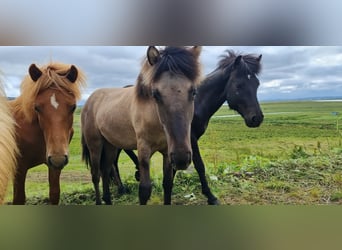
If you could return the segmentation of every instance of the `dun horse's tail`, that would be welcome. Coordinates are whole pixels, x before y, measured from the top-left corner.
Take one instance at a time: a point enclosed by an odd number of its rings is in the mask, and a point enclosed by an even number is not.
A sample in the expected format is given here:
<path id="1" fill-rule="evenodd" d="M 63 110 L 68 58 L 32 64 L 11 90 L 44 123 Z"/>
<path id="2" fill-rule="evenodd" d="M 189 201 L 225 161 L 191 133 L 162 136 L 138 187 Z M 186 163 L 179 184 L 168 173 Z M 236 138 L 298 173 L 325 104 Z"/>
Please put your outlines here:
<path id="1" fill-rule="evenodd" d="M 86 164 L 87 168 L 89 168 L 90 162 L 90 153 L 84 138 L 83 132 L 81 138 L 82 148 L 82 159 Z"/>
<path id="2" fill-rule="evenodd" d="M 8 101 L 6 99 L 2 94 L 2 90 L 0 88 L 0 126 L 1 130 L 0 137 L 0 204 L 3 204 L 9 182 L 11 180 L 13 180 L 15 174 L 16 166 L 16 158 L 18 153 L 18 149 L 15 138 L 15 122 L 8 105 Z"/>

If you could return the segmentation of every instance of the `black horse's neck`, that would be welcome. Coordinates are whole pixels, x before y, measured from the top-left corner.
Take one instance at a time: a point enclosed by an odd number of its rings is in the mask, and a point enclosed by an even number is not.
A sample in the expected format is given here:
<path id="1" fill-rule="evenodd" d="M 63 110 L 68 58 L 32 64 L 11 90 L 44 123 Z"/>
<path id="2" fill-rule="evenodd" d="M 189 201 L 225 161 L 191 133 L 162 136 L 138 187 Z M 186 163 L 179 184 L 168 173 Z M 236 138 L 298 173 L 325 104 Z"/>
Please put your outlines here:
<path id="1" fill-rule="evenodd" d="M 214 114 L 222 105 L 226 99 L 225 87 L 228 79 L 223 74 L 222 70 L 218 69 L 208 75 L 202 83 L 198 89 L 197 94 L 195 101 L 195 109 L 194 118 L 192 124 L 192 130 L 196 133 L 196 137 L 199 138 L 205 131 L 208 123 L 210 119 Z"/>

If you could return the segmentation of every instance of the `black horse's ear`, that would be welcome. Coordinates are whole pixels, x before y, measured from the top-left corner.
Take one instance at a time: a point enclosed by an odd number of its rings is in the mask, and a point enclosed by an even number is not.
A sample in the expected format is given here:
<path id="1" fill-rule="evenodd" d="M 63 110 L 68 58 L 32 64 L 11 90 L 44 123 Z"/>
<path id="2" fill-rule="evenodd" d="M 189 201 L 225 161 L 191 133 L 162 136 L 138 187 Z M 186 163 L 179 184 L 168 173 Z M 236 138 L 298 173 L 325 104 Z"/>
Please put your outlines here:
<path id="1" fill-rule="evenodd" d="M 257 59 L 258 62 L 260 62 L 262 58 L 262 54 L 261 53 Z"/>
<path id="2" fill-rule="evenodd" d="M 234 62 L 234 68 L 235 68 L 240 64 L 242 57 L 240 54 L 238 57 L 237 56 Z"/>
<path id="3" fill-rule="evenodd" d="M 35 82 L 42 76 L 42 72 L 35 64 L 31 64 L 29 68 L 29 74 L 32 80 Z"/>
<path id="4" fill-rule="evenodd" d="M 77 68 L 73 65 L 72 64 L 69 70 L 66 75 L 66 78 L 72 83 L 74 83 L 76 81 L 78 76 L 78 72 Z"/>
<path id="5" fill-rule="evenodd" d="M 160 57 L 160 53 L 159 53 L 158 49 L 157 49 L 153 46 L 149 46 L 147 52 L 147 58 L 151 66 L 155 64 L 159 61 Z"/>

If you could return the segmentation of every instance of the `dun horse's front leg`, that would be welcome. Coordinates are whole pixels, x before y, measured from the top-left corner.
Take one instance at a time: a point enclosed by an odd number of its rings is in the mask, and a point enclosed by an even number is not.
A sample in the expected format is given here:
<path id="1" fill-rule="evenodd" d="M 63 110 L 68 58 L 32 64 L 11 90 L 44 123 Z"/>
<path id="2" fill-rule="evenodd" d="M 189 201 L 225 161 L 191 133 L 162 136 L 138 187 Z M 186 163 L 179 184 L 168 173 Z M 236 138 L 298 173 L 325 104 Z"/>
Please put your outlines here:
<path id="1" fill-rule="evenodd" d="M 140 149 L 138 148 L 139 169 L 140 173 L 139 193 L 139 197 L 140 205 L 146 205 L 148 200 L 150 199 L 152 188 L 150 177 L 150 159 L 151 155 L 150 150 L 144 148 Z"/>
<path id="2" fill-rule="evenodd" d="M 173 185 L 173 181 L 174 177 L 172 165 L 171 165 L 167 154 L 163 154 L 163 180 L 164 198 L 164 205 L 171 205 L 171 197 Z"/>
<path id="3" fill-rule="evenodd" d="M 49 174 L 49 195 L 50 203 L 53 205 L 58 205 L 60 198 L 60 178 L 61 170 L 59 169 L 54 169 L 50 167 L 49 168 L 48 172 Z"/>

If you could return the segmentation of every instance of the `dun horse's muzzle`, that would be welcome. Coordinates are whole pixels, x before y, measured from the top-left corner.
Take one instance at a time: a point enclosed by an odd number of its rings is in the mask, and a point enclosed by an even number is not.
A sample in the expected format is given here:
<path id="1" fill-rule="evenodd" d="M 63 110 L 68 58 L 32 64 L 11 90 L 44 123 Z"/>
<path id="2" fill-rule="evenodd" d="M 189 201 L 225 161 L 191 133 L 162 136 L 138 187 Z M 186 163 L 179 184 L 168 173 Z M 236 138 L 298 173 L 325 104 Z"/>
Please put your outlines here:
<path id="1" fill-rule="evenodd" d="M 68 156 L 66 155 L 62 155 L 58 156 L 48 156 L 47 161 L 49 167 L 52 167 L 58 169 L 63 169 L 66 164 L 67 166 L 68 160 Z"/>
<path id="2" fill-rule="evenodd" d="M 175 169 L 179 170 L 183 170 L 187 169 L 190 164 L 192 160 L 192 154 L 189 150 L 188 152 L 176 153 L 172 152 L 170 155 L 171 163 Z"/>

